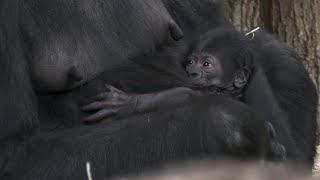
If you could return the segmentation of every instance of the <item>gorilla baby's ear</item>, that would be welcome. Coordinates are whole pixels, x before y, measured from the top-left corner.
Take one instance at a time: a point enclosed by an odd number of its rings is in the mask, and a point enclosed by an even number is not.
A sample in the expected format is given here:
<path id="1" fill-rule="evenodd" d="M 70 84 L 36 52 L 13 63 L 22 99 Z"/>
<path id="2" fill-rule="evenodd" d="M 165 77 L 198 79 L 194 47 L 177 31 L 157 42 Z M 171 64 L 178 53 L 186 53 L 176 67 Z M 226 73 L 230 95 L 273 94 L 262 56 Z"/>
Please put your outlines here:
<path id="1" fill-rule="evenodd" d="M 242 70 L 237 73 L 234 79 L 234 86 L 238 88 L 241 88 L 246 85 L 250 75 L 250 71 L 246 68 Z"/>

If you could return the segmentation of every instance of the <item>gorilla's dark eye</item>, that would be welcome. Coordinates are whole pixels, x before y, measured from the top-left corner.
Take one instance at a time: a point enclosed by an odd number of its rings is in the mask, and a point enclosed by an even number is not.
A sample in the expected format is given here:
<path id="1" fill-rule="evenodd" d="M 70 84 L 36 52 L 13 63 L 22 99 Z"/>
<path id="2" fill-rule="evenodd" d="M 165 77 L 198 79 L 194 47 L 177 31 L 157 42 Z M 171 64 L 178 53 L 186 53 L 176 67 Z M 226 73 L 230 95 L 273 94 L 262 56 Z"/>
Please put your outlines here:
<path id="1" fill-rule="evenodd" d="M 195 62 L 192 60 L 188 60 L 188 64 L 193 64 Z"/>
<path id="2" fill-rule="evenodd" d="M 211 66 L 211 63 L 209 62 L 205 62 L 204 61 L 203 66 L 207 67 Z"/>

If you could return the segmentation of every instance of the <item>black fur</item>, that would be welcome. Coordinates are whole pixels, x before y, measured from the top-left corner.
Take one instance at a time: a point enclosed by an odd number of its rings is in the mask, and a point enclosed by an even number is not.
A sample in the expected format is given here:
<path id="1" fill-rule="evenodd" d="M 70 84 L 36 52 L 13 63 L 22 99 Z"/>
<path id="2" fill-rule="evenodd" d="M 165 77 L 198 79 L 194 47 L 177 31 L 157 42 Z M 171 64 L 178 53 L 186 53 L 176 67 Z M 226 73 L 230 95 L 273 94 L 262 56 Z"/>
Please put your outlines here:
<path id="1" fill-rule="evenodd" d="M 0 132 L 0 140 L 9 137 L 18 137 L 30 134 L 36 130 L 39 124 L 38 117 L 38 105 L 35 92 L 56 92 L 73 88 L 92 79 L 104 70 L 111 69 L 117 65 L 125 62 L 129 57 L 151 51 L 167 41 L 169 34 L 168 26 L 174 22 L 164 5 L 159 1 L 107 1 L 101 0 L 79 1 L 67 1 L 61 0 L 49 1 L 30 1 L 15 0 L 0 2 L 1 15 L 0 20 L 1 24 L 0 33 L 0 47 L 1 79 L 2 87 L 0 91 L 2 101 L 0 117 L 1 121 Z M 74 66 L 82 77 L 81 81 L 70 81 L 69 70 Z M 127 16 L 122 16 L 124 11 Z"/>
<path id="2" fill-rule="evenodd" d="M 198 4 L 204 3 L 196 1 L 192 2 L 156 1 L 120 1 L 116 0 L 106 1 L 102 0 L 74 1 L 55 0 L 51 1 L 31 1 L 13 0 L 0 2 L 0 71 L 1 81 L 0 98 L 2 102 L 0 106 L 0 153 L 0 176 L 10 171 L 11 167 L 17 165 L 15 159 L 21 153 L 29 153 L 23 151 L 23 145 L 29 141 L 30 137 L 37 136 L 40 131 L 53 130 L 60 126 L 67 127 L 68 118 L 72 119 L 69 127 L 74 126 L 73 122 L 79 117 L 81 113 L 72 114 L 72 110 L 79 107 L 74 105 L 74 100 L 67 98 L 68 93 L 56 99 L 54 94 L 49 96 L 50 101 L 46 103 L 39 99 L 39 92 L 44 93 L 59 92 L 71 89 L 90 81 L 103 71 L 114 68 L 118 64 L 125 63 L 131 57 L 154 51 L 160 45 L 168 43 L 169 29 L 169 25 L 175 22 L 168 11 L 169 8 L 175 9 L 179 8 L 186 13 L 191 9 L 193 14 L 199 13 Z M 69 72 L 70 67 L 75 67 L 83 78 L 80 82 L 70 81 Z M 43 138 L 48 138 L 49 144 L 59 143 L 55 141 L 50 141 L 49 137 L 45 134 Z M 214 10 L 211 17 L 203 17 L 208 20 L 215 16 Z M 205 2 L 216 6 L 215 2 Z M 188 20 L 185 16 L 182 20 Z M 75 100 L 81 99 L 82 95 Z M 218 10 L 216 15 L 220 16 Z M 58 147 L 63 149 L 63 145 Z M 174 16 L 178 15 L 172 12 Z"/>
<path id="3" fill-rule="evenodd" d="M 281 42 L 271 35 L 264 32 L 257 32 L 253 41 L 258 57 L 258 63 L 254 66 L 258 67 L 254 73 L 254 77 L 251 81 L 252 86 L 248 87 L 246 96 L 244 100 L 253 108 L 255 112 L 267 114 L 266 118 L 274 125 L 277 134 L 278 140 L 286 146 L 288 151 L 288 158 L 294 161 L 302 163 L 311 169 L 314 161 L 315 152 L 317 121 L 316 121 L 318 101 L 318 97 L 316 89 L 311 79 L 296 53 L 285 44 Z"/>
<path id="4" fill-rule="evenodd" d="M 202 34 L 212 28 L 223 26 L 231 27 L 230 23 L 224 18 L 220 8 L 214 0 L 123 1 L 114 0 L 67 1 L 58 0 L 34 1 L 9 0 L 11 1 L 0 1 L 0 80 L 1 84 L 0 93 L 0 179 L 58 179 L 85 179 L 84 161 L 97 162 L 99 169 L 92 170 L 99 177 L 103 177 L 107 167 L 139 168 L 137 164 L 131 164 L 126 161 L 115 161 L 113 165 L 104 160 L 113 156 L 118 157 L 107 152 L 123 152 L 112 147 L 118 143 L 106 143 L 109 139 L 126 135 L 126 122 L 135 118 L 117 122 L 112 125 L 84 125 L 81 121 L 83 115 L 78 107 L 100 91 L 106 82 L 134 92 L 150 92 L 188 84 L 183 81 L 183 69 L 179 67 L 180 62 L 175 61 L 184 55 L 184 43 L 188 44 L 189 40 Z M 274 107 L 279 108 L 280 116 L 288 116 L 287 120 L 272 122 L 280 140 L 292 154 L 291 159 L 311 165 L 315 151 L 316 107 L 317 96 L 315 88 L 302 65 L 287 47 L 267 35 L 256 36 L 255 41 L 259 47 L 261 68 L 267 81 L 261 80 L 262 87 L 269 87 L 274 96 L 274 100 L 263 107 L 257 106 L 256 111 Z M 195 119 L 207 123 L 211 120 L 220 124 L 225 122 L 211 116 L 211 102 L 206 102 L 202 105 L 191 107 L 187 112 L 172 111 L 178 122 L 187 118 L 186 112 L 194 113 Z M 172 46 L 168 46 L 169 26 L 173 18 L 183 31 L 184 38 Z M 68 78 L 68 68 L 76 66 L 83 78 L 81 82 L 73 84 L 65 83 Z M 213 136 L 212 146 L 216 148 L 223 147 L 218 143 L 225 143 L 220 139 L 228 130 L 216 126 L 213 128 L 223 131 Z M 131 72 L 116 70 L 115 65 L 125 63 L 136 68 Z M 59 94 L 40 95 L 36 92 L 55 92 L 75 88 L 73 91 Z M 235 110 L 230 111 L 238 118 L 247 117 L 245 113 L 238 116 L 237 110 L 243 110 L 235 101 Z M 252 87 L 251 93 L 259 100 L 259 87 Z M 173 147 L 173 160 L 176 154 L 183 154 L 177 147 Z M 153 52 L 163 43 L 167 46 L 157 50 L 156 56 Z M 213 111 L 217 113 L 229 110 L 230 103 L 221 111 Z M 252 133 L 260 133 L 252 130 L 253 126 L 247 126 Z M 98 74 L 105 70 L 109 71 L 96 78 Z M 148 60 L 160 63 L 150 65 Z M 168 117 L 156 121 L 169 121 Z M 135 132 L 124 136 L 134 137 Z M 197 113 L 198 108 L 203 109 L 203 113 Z M 169 153 L 160 160 L 167 160 Z M 273 106 L 272 102 L 278 102 L 278 106 Z M 130 152 L 127 145 L 124 152 Z M 155 164 L 162 161 L 154 159 Z M 133 64 L 127 61 L 128 56 Z M 202 114 L 207 114 L 207 120 Z M 147 58 L 142 54 L 148 53 Z M 86 82 L 85 86 L 78 86 Z M 284 130 L 282 136 L 280 130 Z M 116 135 L 111 134 L 117 131 Z"/>
<path id="5" fill-rule="evenodd" d="M 242 157 L 241 160 L 267 156 L 270 145 L 266 129 L 263 122 L 259 120 L 251 110 L 240 102 L 224 96 L 214 96 L 209 97 L 212 101 L 208 102 L 206 98 L 195 101 L 188 105 L 165 112 L 151 113 L 131 117 L 127 119 L 94 125 L 62 130 L 54 132 L 39 133 L 27 141 L 21 148 L 22 153 L 14 159 L 16 166 L 1 179 L 44 179 L 48 180 L 61 179 L 87 179 L 85 166 L 86 162 L 91 162 L 93 179 L 103 179 L 111 176 L 142 172 L 147 169 L 152 169 L 166 164 L 191 159 L 208 158 L 212 159 L 219 158 L 225 155 L 237 157 Z"/>
<path id="6" fill-rule="evenodd" d="M 70 119 L 61 123 L 61 127 L 68 126 L 81 125 L 80 121 L 74 121 L 82 117 L 77 105 L 86 103 L 93 96 L 104 90 L 104 83 L 108 83 L 126 91 L 136 93 L 142 93 L 153 92 L 180 86 L 191 87 L 188 81 L 180 60 L 186 57 L 189 45 L 183 44 L 186 42 L 182 41 L 174 45 L 160 50 L 158 55 L 145 56 L 134 60 L 136 63 L 129 64 L 113 71 L 108 71 L 102 74 L 99 78 L 83 87 L 64 97 L 60 97 L 62 105 L 67 98 L 71 105 L 59 106 L 64 109 L 69 109 Z M 286 101 L 280 101 L 281 96 L 273 96 L 279 90 L 275 87 L 271 87 L 268 81 L 265 81 L 268 77 L 265 71 L 274 66 L 280 65 L 284 70 L 299 68 L 301 72 L 301 76 L 297 73 L 297 78 L 302 77 L 305 79 L 305 90 L 309 92 L 308 96 L 316 98 L 316 93 L 313 94 L 314 86 L 306 73 L 303 75 L 304 70 L 302 65 L 294 66 L 298 59 L 290 59 L 286 51 L 278 52 L 277 45 L 281 45 L 284 49 L 286 46 L 278 41 L 273 41 L 272 50 L 274 54 L 283 53 L 284 57 L 282 62 L 285 62 L 286 66 L 279 63 L 269 64 L 262 66 L 263 61 L 262 57 L 267 57 L 269 52 L 263 52 L 259 47 L 264 47 L 266 41 L 257 41 L 254 49 L 257 53 L 252 75 L 242 100 L 252 108 L 256 112 L 259 114 L 261 119 L 271 122 L 274 127 L 277 134 L 276 140 L 285 145 L 287 152 L 287 159 L 299 164 L 306 165 L 311 168 L 313 161 L 315 143 L 305 144 L 301 144 L 295 139 L 294 132 L 304 133 L 306 139 L 313 143 L 315 136 L 315 117 L 307 120 L 303 123 L 309 124 L 308 128 L 292 131 L 291 123 L 287 118 L 287 114 L 292 113 L 287 109 L 280 108 L 278 103 Z M 316 106 L 314 99 L 305 98 L 305 105 L 310 108 L 309 113 L 316 113 L 310 109 L 315 110 Z M 287 88 L 297 85 L 293 82 L 287 84 Z M 263 34 L 264 37 L 270 40 L 271 36 Z M 284 94 L 282 95 L 290 98 L 290 94 Z M 275 136 L 271 129 L 270 136 Z M 295 77 L 295 74 L 291 74 L 290 77 Z M 118 73 L 118 76 L 111 76 Z M 48 101 L 51 105 L 53 101 Z M 49 97 L 42 97 L 45 99 Z M 293 105 L 298 106 L 298 104 Z"/>
<path id="7" fill-rule="evenodd" d="M 277 140 L 284 145 L 287 150 L 288 160 L 297 163 L 305 165 L 310 169 L 313 165 L 315 153 L 317 102 L 318 96 L 314 85 L 295 52 L 286 45 L 270 35 L 263 32 L 258 32 L 252 41 L 255 54 L 254 68 L 248 86 L 245 91 L 244 96 L 241 100 L 247 104 L 265 120 L 271 122 L 277 133 Z M 142 93 L 147 92 L 152 92 L 170 88 L 182 86 L 192 87 L 185 79 L 186 74 L 180 64 L 179 60 L 186 58 L 187 53 L 180 52 L 187 52 L 188 46 L 183 44 L 183 41 L 177 44 L 163 49 L 158 56 L 152 56 L 153 61 L 143 61 L 148 58 L 143 57 L 134 61 L 143 65 L 144 75 L 139 77 L 139 67 L 134 68 L 129 74 L 130 79 L 121 78 L 124 80 L 118 79 L 114 81 L 107 78 L 108 72 L 104 77 L 106 81 L 120 88 L 124 88 L 130 91 Z M 159 78 L 151 71 L 156 71 L 160 72 Z M 172 62 L 172 58 L 177 60 Z M 169 60 L 164 62 L 164 58 Z M 149 65 L 149 70 L 145 67 Z"/>

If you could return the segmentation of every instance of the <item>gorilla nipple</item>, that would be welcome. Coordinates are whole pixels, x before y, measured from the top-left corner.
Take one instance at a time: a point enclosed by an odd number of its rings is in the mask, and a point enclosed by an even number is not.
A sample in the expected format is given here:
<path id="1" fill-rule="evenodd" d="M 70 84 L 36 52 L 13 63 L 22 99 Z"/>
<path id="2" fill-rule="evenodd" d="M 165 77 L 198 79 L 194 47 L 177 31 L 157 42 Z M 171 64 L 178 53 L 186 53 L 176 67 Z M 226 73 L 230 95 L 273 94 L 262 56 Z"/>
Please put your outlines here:
<path id="1" fill-rule="evenodd" d="M 72 66 L 69 70 L 68 75 L 71 79 L 78 82 L 82 80 L 83 78 L 78 70 L 75 66 Z"/>
<path id="2" fill-rule="evenodd" d="M 170 34 L 173 40 L 178 41 L 183 38 L 184 34 L 180 27 L 175 23 L 171 23 L 169 26 L 169 28 Z"/>

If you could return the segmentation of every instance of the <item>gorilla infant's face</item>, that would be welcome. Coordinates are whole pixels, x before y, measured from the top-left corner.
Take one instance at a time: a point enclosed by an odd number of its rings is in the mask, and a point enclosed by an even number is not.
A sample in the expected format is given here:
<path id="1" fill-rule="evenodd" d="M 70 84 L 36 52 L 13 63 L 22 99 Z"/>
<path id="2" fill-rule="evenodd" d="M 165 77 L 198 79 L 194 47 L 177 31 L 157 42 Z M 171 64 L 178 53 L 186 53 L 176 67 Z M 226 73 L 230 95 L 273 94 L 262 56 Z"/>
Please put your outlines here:
<path id="1" fill-rule="evenodd" d="M 193 87 L 197 87 L 199 88 L 213 86 L 223 88 L 230 90 L 237 88 L 241 88 L 247 83 L 248 75 L 245 69 L 241 69 L 237 68 L 235 64 L 235 60 L 227 56 L 226 55 L 224 59 L 219 57 L 214 55 L 214 53 L 199 52 L 195 53 L 191 53 L 187 59 L 185 69 L 188 75 L 191 80 Z M 222 59 L 224 60 L 224 64 L 222 64 Z"/>
<path id="2" fill-rule="evenodd" d="M 186 71 L 190 78 L 192 82 L 193 86 L 198 87 L 217 86 L 220 86 L 222 82 L 221 82 L 223 74 L 222 67 L 220 61 L 213 55 L 209 53 L 201 52 L 199 53 L 194 53 L 190 54 L 187 60 L 186 65 Z"/>

